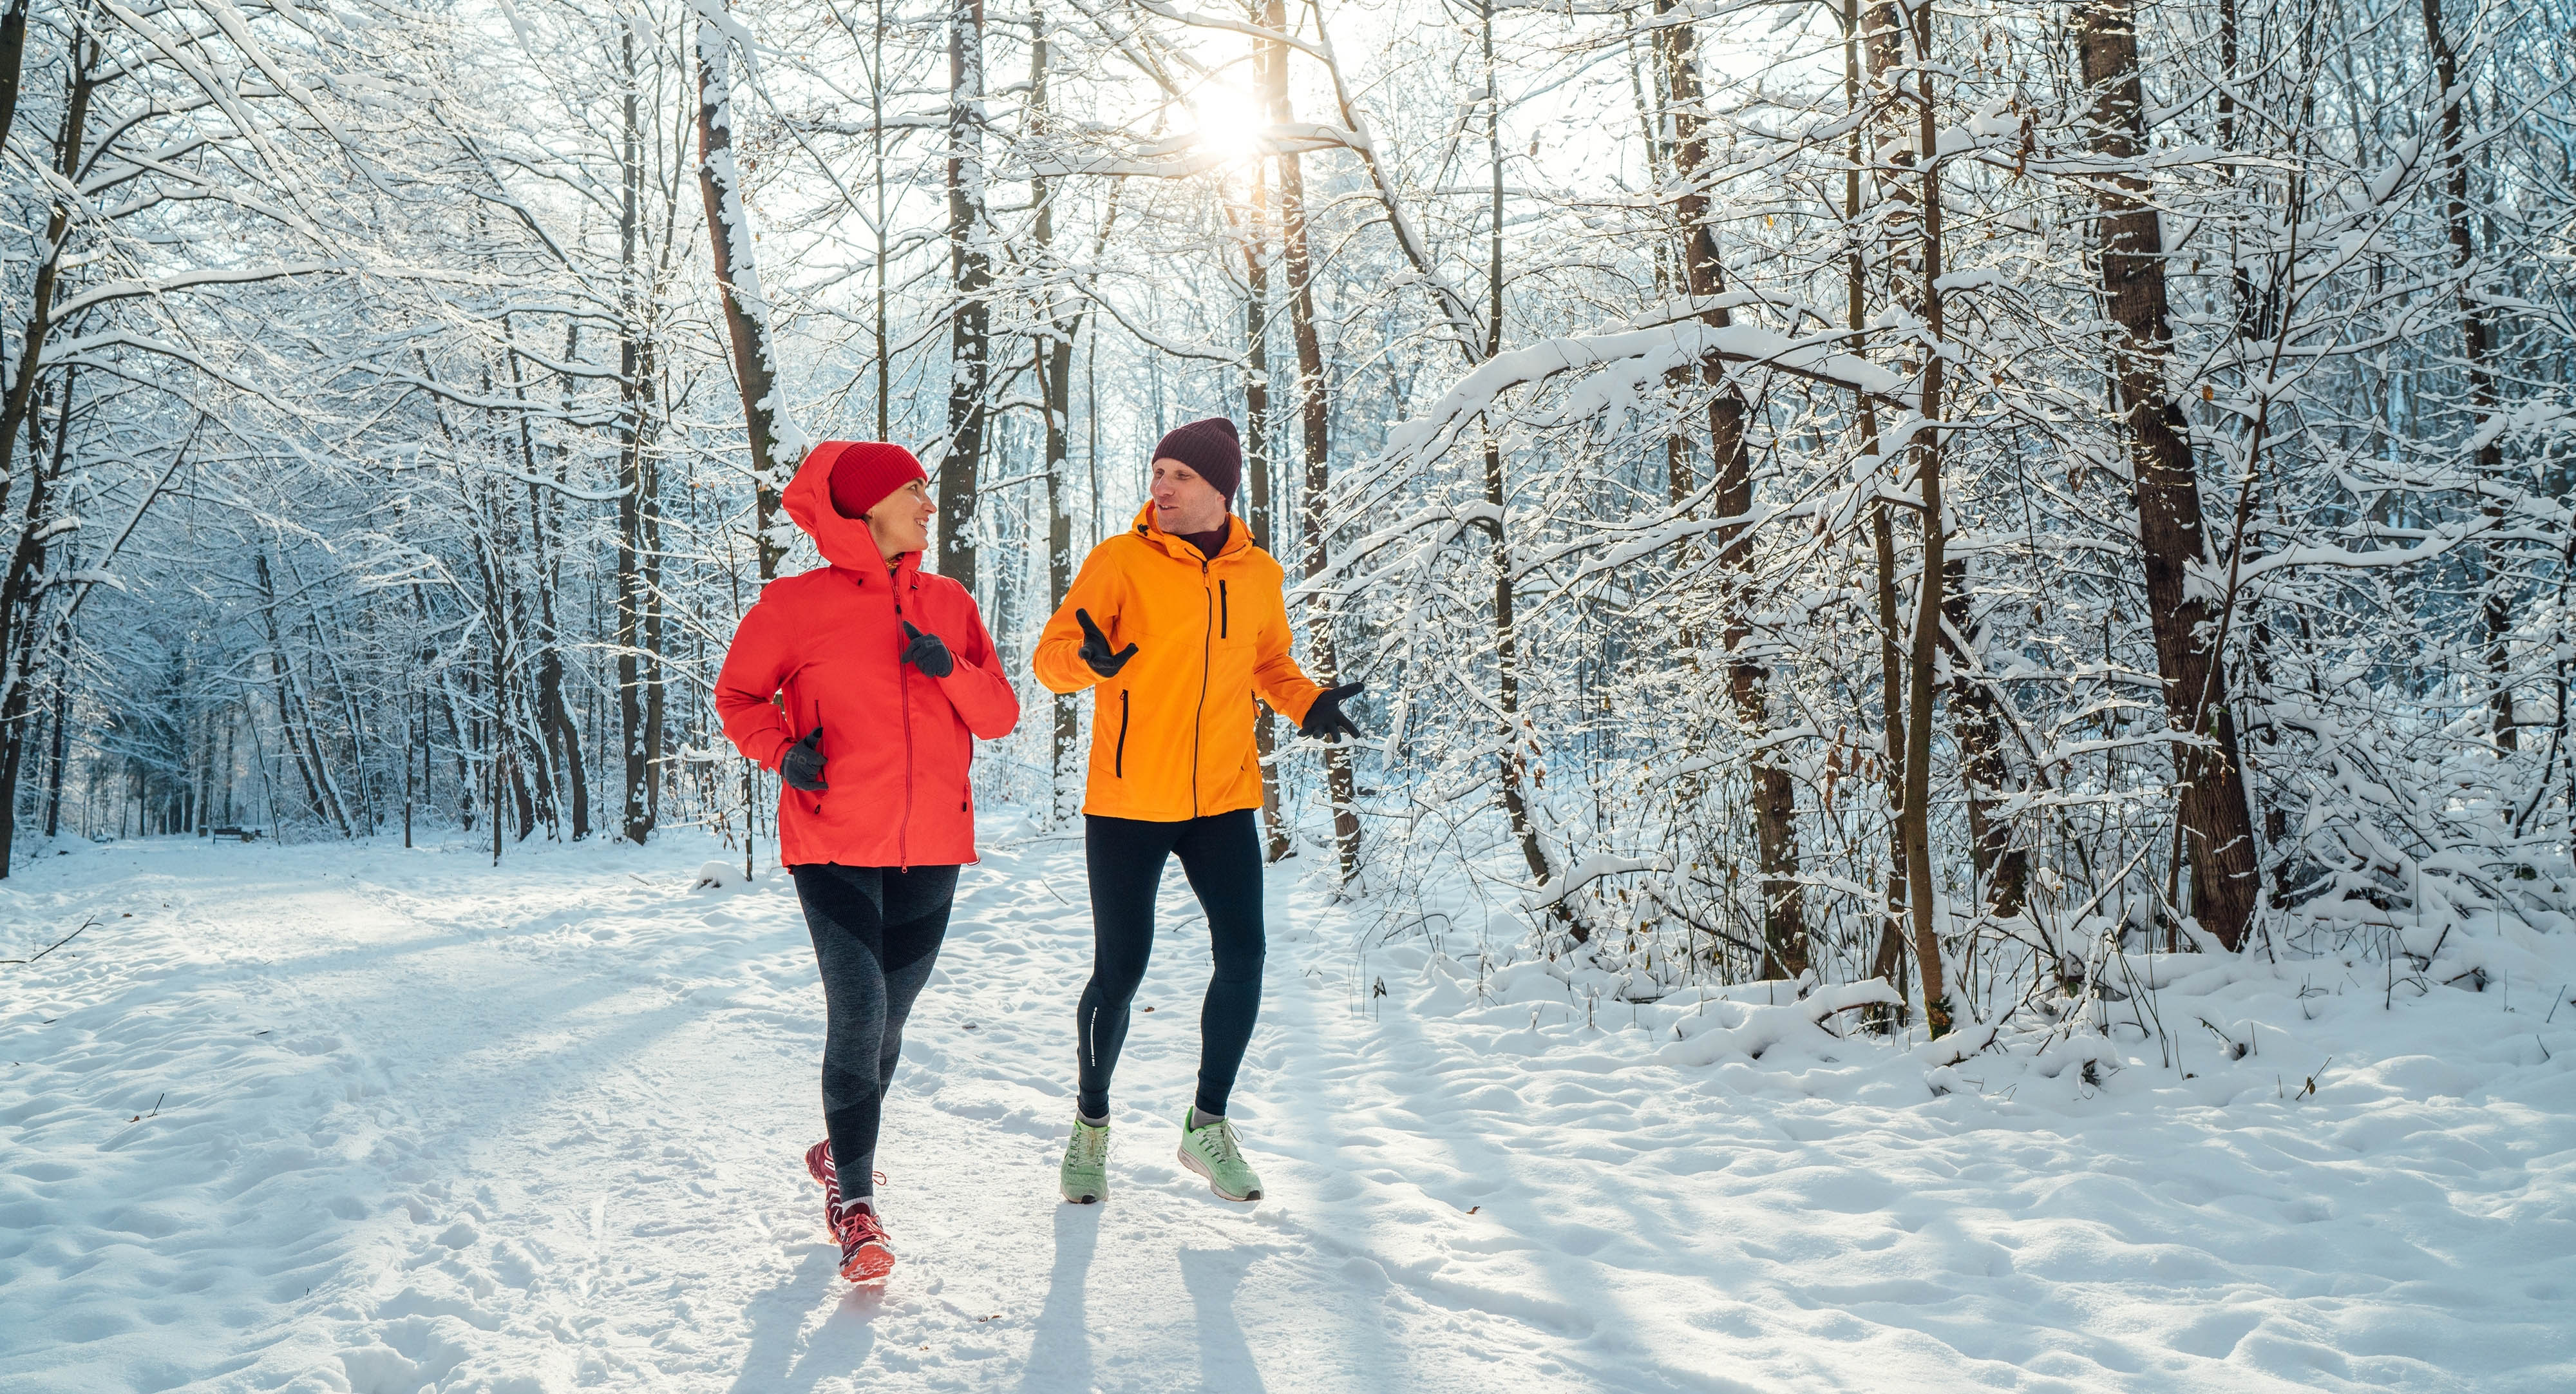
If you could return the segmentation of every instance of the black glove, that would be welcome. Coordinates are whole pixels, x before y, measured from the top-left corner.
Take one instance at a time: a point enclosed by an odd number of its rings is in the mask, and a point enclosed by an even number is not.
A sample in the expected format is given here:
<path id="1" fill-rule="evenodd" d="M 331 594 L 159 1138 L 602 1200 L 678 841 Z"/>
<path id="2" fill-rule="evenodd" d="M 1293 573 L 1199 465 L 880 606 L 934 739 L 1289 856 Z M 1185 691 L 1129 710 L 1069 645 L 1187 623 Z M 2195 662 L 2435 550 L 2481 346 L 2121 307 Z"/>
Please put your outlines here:
<path id="1" fill-rule="evenodd" d="M 1300 732 L 1308 737 L 1329 740 L 1337 736 L 1347 736 L 1356 740 L 1362 734 L 1341 710 L 1341 701 L 1363 690 L 1364 683 L 1353 682 L 1327 689 L 1317 696 L 1300 724 Z"/>
<path id="2" fill-rule="evenodd" d="M 1086 636 L 1079 653 L 1088 666 L 1103 678 L 1114 677 L 1137 652 L 1137 645 L 1132 642 L 1119 652 L 1111 653 L 1105 636 L 1085 610 L 1077 609 L 1076 616 Z"/>
<path id="3" fill-rule="evenodd" d="M 919 630 L 907 620 L 903 624 L 909 643 L 901 658 L 902 662 L 911 664 L 933 678 L 945 678 L 954 668 L 953 655 L 938 635 Z"/>
<path id="4" fill-rule="evenodd" d="M 824 779 L 825 758 L 818 745 L 823 729 L 819 724 L 807 736 L 789 748 L 782 757 L 780 767 L 781 776 L 791 787 L 808 792 L 825 792 L 828 787 Z"/>

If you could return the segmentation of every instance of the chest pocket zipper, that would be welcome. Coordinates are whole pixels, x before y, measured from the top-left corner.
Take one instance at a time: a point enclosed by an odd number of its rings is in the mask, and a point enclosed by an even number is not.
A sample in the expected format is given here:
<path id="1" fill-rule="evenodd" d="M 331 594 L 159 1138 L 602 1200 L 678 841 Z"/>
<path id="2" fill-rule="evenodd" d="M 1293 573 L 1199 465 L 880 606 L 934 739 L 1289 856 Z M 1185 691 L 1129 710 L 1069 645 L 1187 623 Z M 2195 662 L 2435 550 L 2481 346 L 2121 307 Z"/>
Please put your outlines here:
<path id="1" fill-rule="evenodd" d="M 1220 616 L 1220 638 L 1228 636 L 1228 612 L 1226 582 L 1221 578 L 1218 583 Z"/>
<path id="2" fill-rule="evenodd" d="M 1119 732 L 1114 752 L 1113 765 L 1114 777 L 1123 778 L 1123 751 L 1129 723 L 1129 690 L 1123 688 L 1120 693 L 1121 717 Z"/>

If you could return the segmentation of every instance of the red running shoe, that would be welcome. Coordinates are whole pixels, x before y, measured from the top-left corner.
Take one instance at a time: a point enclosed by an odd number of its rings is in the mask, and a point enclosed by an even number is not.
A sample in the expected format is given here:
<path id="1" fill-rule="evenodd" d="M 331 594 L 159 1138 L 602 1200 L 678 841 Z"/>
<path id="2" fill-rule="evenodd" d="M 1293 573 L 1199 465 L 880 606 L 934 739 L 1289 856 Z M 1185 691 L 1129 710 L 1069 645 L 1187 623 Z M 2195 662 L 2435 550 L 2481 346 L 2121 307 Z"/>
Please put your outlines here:
<path id="1" fill-rule="evenodd" d="M 856 1201 L 836 1214 L 834 1225 L 841 1249 L 840 1274 L 856 1284 L 884 1279 L 894 1265 L 896 1256 L 881 1221 L 869 1201 Z"/>
<path id="2" fill-rule="evenodd" d="M 838 1211 L 841 1198 L 829 1138 L 812 1145 L 805 1154 L 805 1163 L 812 1178 L 824 1188 L 827 1230 L 833 1229 L 832 1218 Z"/>
<path id="3" fill-rule="evenodd" d="M 805 1153 L 805 1162 L 810 1176 L 825 1189 L 826 1232 L 837 1234 L 837 1227 L 833 1218 L 840 1208 L 842 1198 L 837 1179 L 836 1165 L 828 1138 L 813 1145 Z M 876 1186 L 887 1185 L 885 1174 L 876 1170 L 871 1176 Z"/>

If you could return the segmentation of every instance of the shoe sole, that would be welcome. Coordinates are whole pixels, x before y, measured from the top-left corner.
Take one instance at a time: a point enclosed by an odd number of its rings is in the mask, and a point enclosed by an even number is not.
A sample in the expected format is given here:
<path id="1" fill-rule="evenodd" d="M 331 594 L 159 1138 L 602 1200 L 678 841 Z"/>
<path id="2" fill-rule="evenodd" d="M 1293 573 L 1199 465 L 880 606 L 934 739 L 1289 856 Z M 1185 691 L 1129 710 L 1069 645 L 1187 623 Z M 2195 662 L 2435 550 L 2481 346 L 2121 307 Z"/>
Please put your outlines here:
<path id="1" fill-rule="evenodd" d="M 896 1262 L 894 1252 L 886 1246 L 871 1243 L 864 1245 L 840 1267 L 841 1276 L 854 1283 L 866 1283 L 885 1279 Z"/>
<path id="2" fill-rule="evenodd" d="M 1086 1205 L 1098 1203 L 1103 1199 L 1102 1195 L 1095 1193 L 1085 1193 L 1077 1194 L 1070 1190 L 1063 1191 L 1065 1201 L 1069 1203 Z"/>
<path id="3" fill-rule="evenodd" d="M 1176 1155 L 1186 1168 L 1208 1181 L 1211 1192 L 1220 1198 L 1236 1202 L 1249 1202 L 1263 1199 L 1263 1191 L 1257 1187 L 1242 1195 L 1230 1194 L 1219 1185 L 1211 1169 L 1200 1159 L 1185 1147 L 1176 1149 Z"/>

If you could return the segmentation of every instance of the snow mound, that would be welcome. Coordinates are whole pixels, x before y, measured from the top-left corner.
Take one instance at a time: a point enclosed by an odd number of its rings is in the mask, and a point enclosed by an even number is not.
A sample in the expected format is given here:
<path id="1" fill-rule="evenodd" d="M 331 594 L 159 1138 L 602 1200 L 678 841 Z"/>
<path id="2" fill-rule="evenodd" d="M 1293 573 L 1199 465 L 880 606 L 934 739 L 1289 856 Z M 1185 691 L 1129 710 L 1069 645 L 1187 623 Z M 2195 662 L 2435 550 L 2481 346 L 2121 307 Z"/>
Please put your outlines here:
<path id="1" fill-rule="evenodd" d="M 711 859 L 702 863 L 697 870 L 692 889 L 733 889 L 753 884 L 753 879 L 738 862 L 727 859 Z"/>

